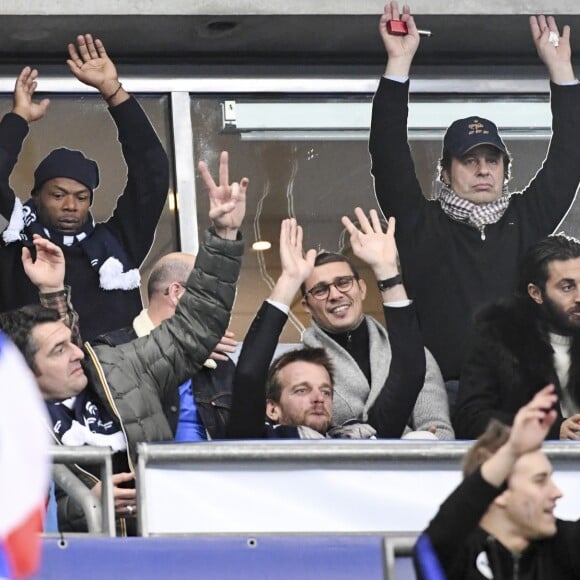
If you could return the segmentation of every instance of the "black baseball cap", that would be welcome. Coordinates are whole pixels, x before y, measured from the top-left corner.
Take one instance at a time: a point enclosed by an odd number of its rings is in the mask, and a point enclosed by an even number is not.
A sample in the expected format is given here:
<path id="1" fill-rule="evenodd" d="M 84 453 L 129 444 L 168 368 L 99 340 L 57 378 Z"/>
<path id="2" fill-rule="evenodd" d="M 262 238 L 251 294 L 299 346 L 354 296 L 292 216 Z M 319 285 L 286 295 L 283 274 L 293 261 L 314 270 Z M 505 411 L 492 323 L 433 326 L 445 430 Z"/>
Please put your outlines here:
<path id="1" fill-rule="evenodd" d="M 464 155 L 473 148 L 480 145 L 490 145 L 507 154 L 507 149 L 498 132 L 497 126 L 491 121 L 482 117 L 474 116 L 456 120 L 448 128 L 444 137 L 443 144 L 443 156 L 447 154 L 453 157 L 459 157 Z"/>

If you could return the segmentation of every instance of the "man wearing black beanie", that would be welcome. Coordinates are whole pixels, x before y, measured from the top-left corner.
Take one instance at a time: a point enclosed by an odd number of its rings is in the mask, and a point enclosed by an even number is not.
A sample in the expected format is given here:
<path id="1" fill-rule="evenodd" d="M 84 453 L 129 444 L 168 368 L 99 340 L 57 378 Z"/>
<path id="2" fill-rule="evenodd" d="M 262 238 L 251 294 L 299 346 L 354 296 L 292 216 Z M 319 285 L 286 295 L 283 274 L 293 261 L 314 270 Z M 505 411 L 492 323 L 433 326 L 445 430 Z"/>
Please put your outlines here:
<path id="1" fill-rule="evenodd" d="M 9 223 L 2 233 L 0 243 L 0 312 L 38 301 L 36 290 L 24 274 L 21 264 L 21 246 L 32 247 L 32 235 L 39 234 L 63 248 L 67 264 L 65 282 L 74 289 L 76 308 L 80 315 L 82 336 L 86 340 L 131 322 L 141 309 L 139 268 L 153 242 L 155 229 L 166 200 L 169 186 L 169 166 L 167 156 L 150 122 L 136 100 L 123 89 L 114 64 L 108 56 L 101 41 L 88 34 L 77 36 L 77 45 L 69 44 L 67 64 L 75 77 L 100 92 L 118 129 L 118 135 L 127 167 L 127 184 L 110 219 L 102 223 L 95 223 L 90 211 L 95 190 L 99 184 L 99 166 L 81 152 L 61 147 L 52 151 L 37 167 L 30 199 L 23 204 L 10 187 L 9 180 L 28 130 L 28 124 L 44 117 L 50 100 L 33 101 L 38 73 L 29 67 L 24 68 L 16 81 L 12 110 L 0 121 L 0 215 Z"/>

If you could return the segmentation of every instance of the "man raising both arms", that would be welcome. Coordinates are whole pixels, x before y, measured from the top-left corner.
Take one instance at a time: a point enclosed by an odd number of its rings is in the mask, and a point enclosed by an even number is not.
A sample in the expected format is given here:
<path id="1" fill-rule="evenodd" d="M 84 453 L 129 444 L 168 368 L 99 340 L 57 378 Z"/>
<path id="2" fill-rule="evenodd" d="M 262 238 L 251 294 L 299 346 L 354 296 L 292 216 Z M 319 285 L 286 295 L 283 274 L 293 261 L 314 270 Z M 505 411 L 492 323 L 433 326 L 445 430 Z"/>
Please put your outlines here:
<path id="1" fill-rule="evenodd" d="M 458 379 L 465 353 L 470 341 L 472 315 L 480 305 L 511 294 L 516 286 L 519 260 L 529 246 L 553 232 L 571 205 L 580 179 L 580 89 L 572 68 L 569 27 L 564 25 L 561 36 L 553 17 L 530 17 L 530 31 L 539 56 L 549 72 L 553 123 L 550 147 L 542 167 L 520 195 L 510 195 L 507 188 L 511 159 L 494 123 L 475 114 L 451 124 L 444 137 L 439 175 L 443 185 L 439 199 L 428 201 L 421 190 L 407 140 L 407 124 L 410 68 L 420 40 L 410 8 L 404 5 L 402 16 L 396 1 L 386 5 L 379 27 L 388 57 L 385 74 L 374 97 L 370 147 L 377 199 L 384 214 L 397 218 L 397 244 L 404 267 L 403 276 L 411 298 L 415 301 L 426 345 L 436 358 L 445 380 Z M 407 23 L 409 34 L 395 37 L 387 31 L 387 21 L 400 18 Z"/>

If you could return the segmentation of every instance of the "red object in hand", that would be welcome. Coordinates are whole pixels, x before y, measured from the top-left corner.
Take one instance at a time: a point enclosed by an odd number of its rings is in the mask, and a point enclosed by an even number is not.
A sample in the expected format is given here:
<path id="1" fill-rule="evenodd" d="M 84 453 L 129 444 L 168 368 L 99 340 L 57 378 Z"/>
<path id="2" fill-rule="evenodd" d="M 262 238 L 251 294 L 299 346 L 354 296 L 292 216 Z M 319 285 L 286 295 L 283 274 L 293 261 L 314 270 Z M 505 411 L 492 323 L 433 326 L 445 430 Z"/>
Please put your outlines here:
<path id="1" fill-rule="evenodd" d="M 392 19 L 387 22 L 387 33 L 398 36 L 403 36 L 408 34 L 408 29 L 406 24 L 403 20 Z"/>

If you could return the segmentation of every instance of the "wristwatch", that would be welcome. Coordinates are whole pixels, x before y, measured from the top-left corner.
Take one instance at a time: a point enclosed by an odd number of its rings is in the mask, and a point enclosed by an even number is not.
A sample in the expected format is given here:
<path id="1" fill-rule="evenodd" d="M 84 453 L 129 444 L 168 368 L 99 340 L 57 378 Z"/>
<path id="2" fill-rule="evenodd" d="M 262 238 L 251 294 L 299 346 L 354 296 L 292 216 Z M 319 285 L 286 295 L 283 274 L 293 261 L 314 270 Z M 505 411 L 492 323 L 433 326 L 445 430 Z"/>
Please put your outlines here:
<path id="1" fill-rule="evenodd" d="M 378 288 L 382 292 L 387 290 L 397 285 L 402 284 L 402 276 L 399 274 L 387 279 L 377 281 Z"/>

